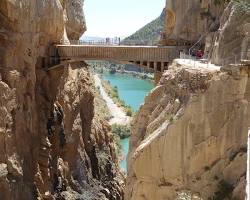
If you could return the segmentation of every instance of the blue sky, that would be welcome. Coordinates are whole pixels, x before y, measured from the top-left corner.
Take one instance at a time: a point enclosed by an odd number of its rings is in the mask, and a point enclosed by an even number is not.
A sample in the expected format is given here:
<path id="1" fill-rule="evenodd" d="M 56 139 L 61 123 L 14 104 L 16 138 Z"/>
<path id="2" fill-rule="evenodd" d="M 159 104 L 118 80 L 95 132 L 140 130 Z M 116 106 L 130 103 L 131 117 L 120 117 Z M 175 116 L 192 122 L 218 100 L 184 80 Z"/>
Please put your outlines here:
<path id="1" fill-rule="evenodd" d="M 85 16 L 87 24 L 87 31 L 84 35 L 90 36 L 111 37 L 124 37 L 130 35 L 140 28 L 160 15 L 163 8 L 164 8 L 166 0 L 85 0 L 84 5 Z"/>

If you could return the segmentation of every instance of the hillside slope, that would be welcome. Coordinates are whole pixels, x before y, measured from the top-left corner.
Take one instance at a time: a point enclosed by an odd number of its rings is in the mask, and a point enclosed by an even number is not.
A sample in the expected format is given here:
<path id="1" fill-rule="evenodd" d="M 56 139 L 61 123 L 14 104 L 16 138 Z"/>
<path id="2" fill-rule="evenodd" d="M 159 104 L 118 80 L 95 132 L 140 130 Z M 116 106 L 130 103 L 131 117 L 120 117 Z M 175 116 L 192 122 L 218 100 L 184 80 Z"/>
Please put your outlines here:
<path id="1" fill-rule="evenodd" d="M 132 35 L 126 38 L 122 41 L 122 44 L 127 44 L 127 45 L 131 44 L 135 44 L 148 45 L 157 44 L 160 38 L 160 34 L 162 30 L 163 31 L 165 15 L 165 11 L 163 10 L 160 16 L 140 29 Z"/>

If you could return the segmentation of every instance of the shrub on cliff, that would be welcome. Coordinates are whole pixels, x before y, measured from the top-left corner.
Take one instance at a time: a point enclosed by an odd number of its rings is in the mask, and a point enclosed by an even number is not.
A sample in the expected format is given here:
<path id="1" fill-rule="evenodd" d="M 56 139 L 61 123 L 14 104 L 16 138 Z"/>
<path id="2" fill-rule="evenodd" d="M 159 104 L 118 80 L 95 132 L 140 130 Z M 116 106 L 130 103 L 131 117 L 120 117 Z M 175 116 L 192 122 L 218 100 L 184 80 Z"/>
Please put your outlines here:
<path id="1" fill-rule="evenodd" d="M 250 14 L 250 1 L 248 0 L 232 0 L 236 6 L 237 11 L 240 15 L 244 14 L 242 15 L 247 15 L 249 18 Z"/>
<path id="2" fill-rule="evenodd" d="M 112 133 L 115 135 L 119 136 L 120 139 L 124 139 L 130 137 L 131 133 L 130 127 L 126 125 L 121 125 L 116 124 L 112 125 Z"/>
<path id="3" fill-rule="evenodd" d="M 126 115 L 130 117 L 132 117 L 133 113 L 133 109 L 129 106 L 126 106 Z"/>
<path id="4" fill-rule="evenodd" d="M 249 4 L 249 0 L 214 0 L 214 4 L 218 5 L 231 2 L 235 3 L 240 6 L 242 6 L 246 8 L 249 7 L 250 3 Z"/>

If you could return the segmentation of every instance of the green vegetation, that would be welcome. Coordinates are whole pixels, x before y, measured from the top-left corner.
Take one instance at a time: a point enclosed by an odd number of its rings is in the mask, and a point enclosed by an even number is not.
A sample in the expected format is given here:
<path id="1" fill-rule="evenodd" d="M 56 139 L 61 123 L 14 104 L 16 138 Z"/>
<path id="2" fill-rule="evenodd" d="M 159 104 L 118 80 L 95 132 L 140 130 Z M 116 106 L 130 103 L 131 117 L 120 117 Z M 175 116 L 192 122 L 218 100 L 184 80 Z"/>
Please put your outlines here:
<path id="1" fill-rule="evenodd" d="M 133 110 L 130 106 L 126 106 L 125 111 L 126 111 L 126 115 L 132 117 L 133 115 Z"/>
<path id="2" fill-rule="evenodd" d="M 245 9 L 249 11 L 250 5 L 249 1 L 247 0 L 214 0 L 214 2 L 217 6 L 218 5 L 226 3 L 232 2 L 236 3 L 237 6 L 239 6 L 245 10 Z"/>
<path id="3" fill-rule="evenodd" d="M 120 157 L 122 156 L 122 150 L 121 139 L 124 139 L 130 137 L 131 133 L 131 130 L 129 126 L 123 125 L 114 124 L 113 126 L 112 124 L 111 130 L 113 137 L 115 145 L 115 150 L 117 155 Z"/>
<path id="4" fill-rule="evenodd" d="M 162 13 L 159 17 L 143 27 L 132 35 L 124 39 L 121 43 L 124 44 L 130 44 L 149 45 L 157 45 L 160 39 L 160 34 L 164 29 L 165 11 L 164 9 Z"/>
<path id="5" fill-rule="evenodd" d="M 108 94 L 110 95 L 108 96 L 111 96 L 113 98 L 117 98 L 118 100 L 119 97 L 118 90 L 116 86 L 110 90 Z M 109 81 L 108 83 L 110 84 Z"/>
<path id="6" fill-rule="evenodd" d="M 115 150 L 117 155 L 122 156 L 122 152 L 121 139 L 124 139 L 130 137 L 131 133 L 131 131 L 130 126 L 126 125 L 123 125 L 113 124 L 111 128 L 111 130 L 113 137 L 115 145 Z"/>
<path id="7" fill-rule="evenodd" d="M 132 117 L 134 113 L 133 109 L 130 106 L 126 105 L 124 101 L 120 99 L 118 91 L 118 88 L 116 86 L 114 87 L 111 86 L 109 81 L 103 80 L 102 79 L 102 84 L 104 88 L 107 93 L 117 105 L 123 108 L 126 113 L 126 115 Z"/>
<path id="8" fill-rule="evenodd" d="M 116 155 L 120 156 L 118 157 L 122 156 L 122 148 L 121 141 L 119 140 L 121 140 L 119 135 L 115 134 L 113 134 L 114 144 L 115 142 L 115 147 Z"/>
<path id="9" fill-rule="evenodd" d="M 113 135 L 115 135 L 119 136 L 120 139 L 124 139 L 130 137 L 131 133 L 131 131 L 130 127 L 126 125 L 121 125 L 116 124 L 112 125 L 112 131 Z"/>
<path id="10" fill-rule="evenodd" d="M 65 4 L 64 0 L 60 0 L 60 2 L 62 6 L 63 8 Z"/>
<path id="11" fill-rule="evenodd" d="M 250 4 L 249 0 L 231 0 L 235 3 L 236 7 L 237 10 L 235 11 L 238 12 L 240 15 L 241 17 L 241 14 L 250 16 Z"/>

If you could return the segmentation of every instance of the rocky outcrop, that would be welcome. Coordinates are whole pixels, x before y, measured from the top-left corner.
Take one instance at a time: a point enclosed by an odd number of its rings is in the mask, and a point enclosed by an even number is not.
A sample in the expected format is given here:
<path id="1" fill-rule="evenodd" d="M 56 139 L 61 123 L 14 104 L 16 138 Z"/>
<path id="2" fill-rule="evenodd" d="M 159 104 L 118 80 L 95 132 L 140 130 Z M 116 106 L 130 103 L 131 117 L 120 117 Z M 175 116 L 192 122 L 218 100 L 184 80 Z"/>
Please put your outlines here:
<path id="1" fill-rule="evenodd" d="M 78 63 L 74 65 L 65 66 L 51 71 L 46 71 L 46 61 L 49 55 L 50 45 L 68 37 L 70 39 L 76 39 L 86 30 L 82 7 L 82 1 L 60 0 L 40 1 L 26 0 L 15 1 L 3 0 L 0 4 L 0 122 L 0 199 L 69 199 L 122 199 L 120 176 L 109 127 L 106 122 L 98 117 L 96 110 L 94 88 L 87 69 L 85 63 Z"/>
<path id="2" fill-rule="evenodd" d="M 67 34 L 70 39 L 77 40 L 81 37 L 82 33 L 86 30 L 86 25 L 84 15 L 82 14 L 83 12 L 83 0 L 66 0 L 65 2 L 65 6 L 67 15 L 66 28 Z"/>
<path id="3" fill-rule="evenodd" d="M 224 67 L 219 70 L 210 70 L 206 68 L 194 68 L 182 66 L 175 62 L 163 76 L 158 86 L 149 94 L 134 121 L 130 145 L 130 151 L 128 160 L 129 172 L 127 181 L 126 200 L 155 199 L 167 199 L 172 200 L 183 193 L 188 193 L 206 199 L 218 199 L 223 200 L 227 195 L 235 199 L 244 199 L 245 185 L 247 132 L 250 121 L 250 102 L 249 89 L 250 85 L 249 74 L 249 67 L 230 66 Z"/>

